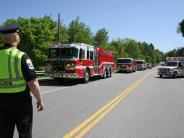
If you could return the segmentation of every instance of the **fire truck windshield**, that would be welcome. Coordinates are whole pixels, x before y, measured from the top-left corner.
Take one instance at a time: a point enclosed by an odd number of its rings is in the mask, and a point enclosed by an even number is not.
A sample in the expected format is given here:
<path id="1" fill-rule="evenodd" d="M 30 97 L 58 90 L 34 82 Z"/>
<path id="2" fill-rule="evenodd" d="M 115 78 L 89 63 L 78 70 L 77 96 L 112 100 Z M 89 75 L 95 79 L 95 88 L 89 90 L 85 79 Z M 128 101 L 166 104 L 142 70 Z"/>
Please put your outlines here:
<path id="1" fill-rule="evenodd" d="M 146 62 L 142 61 L 138 61 L 135 63 L 140 64 L 144 64 Z"/>
<path id="2" fill-rule="evenodd" d="M 74 48 L 61 48 L 60 54 L 60 58 L 69 59 L 73 59 L 78 58 L 78 52 L 79 50 L 78 49 L 73 47 Z"/>
<path id="3" fill-rule="evenodd" d="M 177 62 L 172 61 L 169 61 L 165 62 L 164 66 L 177 66 Z"/>
<path id="4" fill-rule="evenodd" d="M 51 59 L 58 58 L 60 57 L 60 49 L 58 48 L 51 48 L 49 49 L 48 58 L 53 58 Z"/>
<path id="5" fill-rule="evenodd" d="M 76 48 L 50 48 L 49 51 L 48 58 L 54 59 L 58 58 L 69 59 L 73 59 L 78 58 L 78 49 Z"/>
<path id="6" fill-rule="evenodd" d="M 118 63 L 132 63 L 131 59 L 118 59 Z"/>

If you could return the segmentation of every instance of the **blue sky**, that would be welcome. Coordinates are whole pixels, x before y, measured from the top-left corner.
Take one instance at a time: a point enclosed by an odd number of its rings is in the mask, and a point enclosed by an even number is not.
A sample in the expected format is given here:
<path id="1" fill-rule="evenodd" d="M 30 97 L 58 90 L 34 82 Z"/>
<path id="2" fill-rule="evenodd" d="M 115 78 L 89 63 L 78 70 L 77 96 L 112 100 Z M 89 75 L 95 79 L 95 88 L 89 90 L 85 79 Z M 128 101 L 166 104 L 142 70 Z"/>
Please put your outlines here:
<path id="1" fill-rule="evenodd" d="M 80 17 L 81 21 L 88 25 L 93 33 L 102 28 L 106 28 L 108 31 L 110 40 L 121 38 L 130 38 L 142 42 L 153 43 L 156 49 L 158 49 L 164 52 L 167 52 L 175 48 L 184 47 L 184 39 L 181 35 L 176 32 L 179 21 L 180 23 L 184 18 L 184 0 L 15 0 L 1 0 L 0 17 L 0 24 L 2 24 L 7 20 L 5 19 L 23 17 L 27 18 L 32 17 L 42 17 L 45 15 L 51 16 L 53 20 L 57 20 L 57 14 L 60 13 L 61 14 L 62 24 L 68 26 L 69 23 L 78 16 Z"/>

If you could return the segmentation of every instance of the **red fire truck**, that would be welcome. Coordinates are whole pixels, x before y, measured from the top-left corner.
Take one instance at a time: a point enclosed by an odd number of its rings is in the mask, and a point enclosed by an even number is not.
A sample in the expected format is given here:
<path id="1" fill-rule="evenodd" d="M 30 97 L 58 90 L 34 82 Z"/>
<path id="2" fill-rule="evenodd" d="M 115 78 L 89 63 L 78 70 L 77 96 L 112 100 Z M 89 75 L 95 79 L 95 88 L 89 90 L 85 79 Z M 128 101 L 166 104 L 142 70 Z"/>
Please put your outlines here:
<path id="1" fill-rule="evenodd" d="M 45 61 L 45 76 L 48 76 L 52 78 L 59 79 L 57 78 L 72 79 L 83 79 L 84 82 L 88 82 L 90 78 L 91 77 L 95 76 L 99 76 L 103 78 L 107 78 L 111 76 L 114 71 L 114 57 L 111 51 L 101 48 L 95 48 L 94 46 L 81 43 L 74 43 L 72 44 L 67 44 L 55 45 L 50 47 L 48 57 Z"/>
<path id="2" fill-rule="evenodd" d="M 137 70 L 136 65 L 136 61 L 132 58 L 118 58 L 117 61 L 117 68 L 118 72 L 126 71 L 127 72 L 135 72 Z"/>

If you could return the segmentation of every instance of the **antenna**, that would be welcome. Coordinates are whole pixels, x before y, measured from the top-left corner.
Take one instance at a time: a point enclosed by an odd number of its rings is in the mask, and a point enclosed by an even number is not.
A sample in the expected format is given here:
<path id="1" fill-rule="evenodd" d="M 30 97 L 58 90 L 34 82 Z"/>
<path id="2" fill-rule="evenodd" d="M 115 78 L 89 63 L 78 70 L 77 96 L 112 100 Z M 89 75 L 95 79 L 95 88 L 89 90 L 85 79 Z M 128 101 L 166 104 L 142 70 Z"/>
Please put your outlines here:
<path id="1" fill-rule="evenodd" d="M 57 28 L 58 40 L 58 44 L 60 44 L 60 13 L 58 13 L 58 24 Z"/>

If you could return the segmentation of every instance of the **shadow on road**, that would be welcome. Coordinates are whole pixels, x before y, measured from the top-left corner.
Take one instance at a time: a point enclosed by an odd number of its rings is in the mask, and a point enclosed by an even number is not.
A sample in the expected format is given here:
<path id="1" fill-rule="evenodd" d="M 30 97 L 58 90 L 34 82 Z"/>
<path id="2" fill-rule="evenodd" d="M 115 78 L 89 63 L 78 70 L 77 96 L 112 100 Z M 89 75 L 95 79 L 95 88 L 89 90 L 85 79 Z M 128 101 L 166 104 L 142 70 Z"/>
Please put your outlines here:
<path id="1" fill-rule="evenodd" d="M 161 77 L 157 76 L 153 78 L 162 79 L 183 79 L 184 77 L 176 77 L 178 78 L 172 77 L 165 77 L 159 78 Z"/>
<path id="2" fill-rule="evenodd" d="M 42 79 L 38 80 L 41 87 L 42 86 L 72 86 L 80 84 L 85 84 L 82 80 L 78 79 L 66 80 L 68 79 L 59 79 L 45 78 L 47 79 Z M 101 79 L 98 77 L 92 77 L 88 83 L 95 81 L 97 81 Z"/>
<path id="3" fill-rule="evenodd" d="M 119 74 L 130 74 L 135 72 L 131 72 L 121 71 L 118 72 L 118 71 L 114 73 Z"/>

